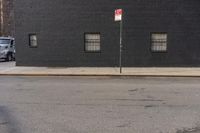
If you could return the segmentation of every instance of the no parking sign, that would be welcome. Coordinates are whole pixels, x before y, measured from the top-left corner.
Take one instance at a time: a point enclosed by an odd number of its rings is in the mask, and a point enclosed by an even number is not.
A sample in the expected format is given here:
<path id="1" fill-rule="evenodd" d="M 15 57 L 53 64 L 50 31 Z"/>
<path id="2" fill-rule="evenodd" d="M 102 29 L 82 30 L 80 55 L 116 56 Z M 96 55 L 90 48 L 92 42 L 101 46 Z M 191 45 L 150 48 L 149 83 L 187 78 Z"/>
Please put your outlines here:
<path id="1" fill-rule="evenodd" d="M 123 10 L 121 9 L 116 9 L 115 12 L 115 21 L 121 21 L 122 19 Z"/>

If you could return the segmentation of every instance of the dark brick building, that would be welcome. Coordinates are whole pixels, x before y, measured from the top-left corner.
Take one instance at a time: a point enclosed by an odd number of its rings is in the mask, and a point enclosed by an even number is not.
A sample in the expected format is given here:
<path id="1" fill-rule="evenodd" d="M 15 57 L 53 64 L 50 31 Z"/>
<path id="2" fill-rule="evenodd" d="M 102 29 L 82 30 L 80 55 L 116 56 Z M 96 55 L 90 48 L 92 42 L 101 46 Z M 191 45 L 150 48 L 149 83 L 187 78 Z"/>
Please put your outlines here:
<path id="1" fill-rule="evenodd" d="M 125 0 L 121 1 L 115 0 L 32 0 L 16 0 L 15 8 L 16 28 L 15 32 L 16 42 L 16 60 L 18 66 L 70 66 L 75 67 L 80 66 L 95 67 L 93 66 L 112 67 L 119 66 L 119 22 L 114 22 L 114 10 L 121 7 L 124 11 L 123 18 L 123 38 L 122 65 L 125 67 L 134 67 L 138 66 L 151 67 L 164 66 L 168 67 L 181 66 L 200 66 L 200 0 Z"/>
<path id="2" fill-rule="evenodd" d="M 0 35 L 3 36 L 13 36 L 14 34 L 14 0 L 0 0 L 0 17 L 1 15 L 0 20 Z"/>

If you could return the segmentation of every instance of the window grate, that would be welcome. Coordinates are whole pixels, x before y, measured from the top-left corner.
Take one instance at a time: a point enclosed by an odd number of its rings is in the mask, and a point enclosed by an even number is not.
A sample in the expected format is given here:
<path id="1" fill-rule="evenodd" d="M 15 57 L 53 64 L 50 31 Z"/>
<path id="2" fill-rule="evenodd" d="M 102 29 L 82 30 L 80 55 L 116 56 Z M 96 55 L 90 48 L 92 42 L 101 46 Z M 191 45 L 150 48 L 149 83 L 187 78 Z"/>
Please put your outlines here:
<path id="1" fill-rule="evenodd" d="M 98 33 L 85 33 L 85 51 L 88 52 L 99 52 L 101 50 L 100 45 L 100 34 Z"/>
<path id="2" fill-rule="evenodd" d="M 167 50 L 167 34 L 165 33 L 152 33 L 151 36 L 151 50 L 154 52 L 166 52 Z"/>
<path id="3" fill-rule="evenodd" d="M 35 47 L 33 48 L 37 47 L 37 38 L 36 34 L 29 34 L 29 46 L 31 47 Z"/>

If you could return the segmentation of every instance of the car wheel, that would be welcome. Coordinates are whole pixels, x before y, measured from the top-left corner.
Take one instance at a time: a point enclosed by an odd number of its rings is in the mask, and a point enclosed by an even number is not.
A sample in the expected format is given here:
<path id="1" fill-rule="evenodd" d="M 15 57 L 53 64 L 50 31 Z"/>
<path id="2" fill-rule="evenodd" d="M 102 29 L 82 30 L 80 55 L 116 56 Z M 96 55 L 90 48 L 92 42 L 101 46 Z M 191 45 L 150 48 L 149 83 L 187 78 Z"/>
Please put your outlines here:
<path id="1" fill-rule="evenodd" d="M 15 54 L 13 52 L 12 57 L 12 61 L 15 61 Z"/>
<path id="2" fill-rule="evenodd" d="M 11 61 L 12 59 L 12 55 L 10 54 L 8 54 L 6 60 L 7 61 Z"/>

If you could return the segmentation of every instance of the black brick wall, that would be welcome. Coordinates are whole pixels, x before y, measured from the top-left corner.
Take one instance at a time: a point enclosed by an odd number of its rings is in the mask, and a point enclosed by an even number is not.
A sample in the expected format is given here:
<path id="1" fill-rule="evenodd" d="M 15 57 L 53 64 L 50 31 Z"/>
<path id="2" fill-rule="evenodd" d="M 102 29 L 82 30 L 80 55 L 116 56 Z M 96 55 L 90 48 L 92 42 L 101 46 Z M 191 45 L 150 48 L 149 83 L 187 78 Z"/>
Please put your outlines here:
<path id="1" fill-rule="evenodd" d="M 17 0 L 15 4 L 15 15 L 16 21 L 15 26 L 16 48 L 17 52 L 16 57 L 18 66 L 88 66 L 95 67 L 93 66 L 114 67 L 119 65 L 119 23 L 114 21 L 114 10 L 117 8 L 124 8 L 123 46 L 123 55 L 122 64 L 127 67 L 134 66 L 154 66 L 200 66 L 200 0 L 126 0 L 122 1 L 112 0 L 45 0 Z M 152 53 L 150 49 L 150 32 L 168 32 L 168 51 L 165 53 Z M 84 32 L 101 32 L 101 53 L 84 53 Z M 36 33 L 38 37 L 38 48 L 30 48 L 28 41 L 28 33 Z"/>

